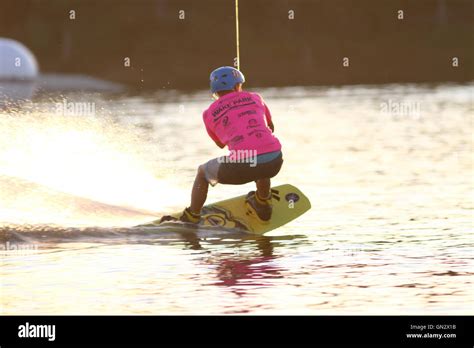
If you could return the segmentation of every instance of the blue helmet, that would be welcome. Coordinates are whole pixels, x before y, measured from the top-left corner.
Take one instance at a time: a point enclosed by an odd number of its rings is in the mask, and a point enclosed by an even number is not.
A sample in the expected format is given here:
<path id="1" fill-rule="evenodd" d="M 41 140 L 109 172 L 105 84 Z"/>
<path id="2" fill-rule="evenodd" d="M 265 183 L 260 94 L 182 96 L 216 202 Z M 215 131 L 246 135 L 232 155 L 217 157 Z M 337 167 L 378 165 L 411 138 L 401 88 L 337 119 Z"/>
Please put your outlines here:
<path id="1" fill-rule="evenodd" d="M 212 93 L 214 93 L 225 90 L 232 90 L 236 84 L 245 82 L 245 78 L 243 74 L 238 70 L 232 67 L 228 66 L 224 66 L 216 69 L 210 73 L 210 88 Z"/>

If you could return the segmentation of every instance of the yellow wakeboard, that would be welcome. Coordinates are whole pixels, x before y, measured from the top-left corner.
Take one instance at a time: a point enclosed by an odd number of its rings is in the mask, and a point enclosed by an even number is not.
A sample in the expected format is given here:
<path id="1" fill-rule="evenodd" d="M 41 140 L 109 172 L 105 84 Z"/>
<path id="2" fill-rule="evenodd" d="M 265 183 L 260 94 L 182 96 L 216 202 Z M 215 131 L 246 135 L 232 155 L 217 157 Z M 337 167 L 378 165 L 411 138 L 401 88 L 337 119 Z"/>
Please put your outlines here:
<path id="1" fill-rule="evenodd" d="M 260 220 L 253 210 L 246 204 L 246 195 L 236 197 L 204 206 L 201 212 L 201 220 L 197 227 L 221 227 L 227 229 L 236 229 L 245 231 L 250 233 L 261 234 L 275 229 L 295 219 L 306 212 L 311 208 L 311 204 L 308 198 L 297 188 L 289 184 L 285 184 L 272 188 L 272 197 L 273 211 L 271 219 L 267 221 Z M 165 221 L 161 224 L 159 219 L 139 227 L 167 226 L 165 225 L 175 226 L 177 223 L 189 225 L 185 223 Z M 170 215 L 178 219 L 182 212 Z"/>

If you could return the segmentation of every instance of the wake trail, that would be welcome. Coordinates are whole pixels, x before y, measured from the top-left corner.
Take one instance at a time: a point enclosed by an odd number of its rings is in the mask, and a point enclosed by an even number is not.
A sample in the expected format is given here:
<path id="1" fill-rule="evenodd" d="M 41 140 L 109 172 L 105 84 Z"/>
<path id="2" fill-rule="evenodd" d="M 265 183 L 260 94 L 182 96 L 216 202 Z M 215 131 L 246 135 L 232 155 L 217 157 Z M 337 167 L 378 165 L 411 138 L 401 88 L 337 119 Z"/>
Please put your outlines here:
<path id="1" fill-rule="evenodd" d="M 112 115 L 104 114 L 78 117 L 54 113 L 47 109 L 31 108 L 27 110 L 12 110 L 0 112 L 0 194 L 0 226 L 26 224 L 34 225 L 89 226 L 132 226 L 155 218 L 160 213 L 171 210 L 182 204 L 185 194 L 174 181 L 173 170 L 160 161 L 160 146 L 147 131 Z"/>
<path id="2" fill-rule="evenodd" d="M 86 225 L 107 226 L 128 225 L 149 219 L 157 218 L 155 213 L 149 211 L 118 206 L 99 202 L 89 199 L 61 192 L 39 184 L 18 178 L 0 175 L 0 216 L 0 226 L 13 223 L 17 224 L 60 225 Z"/>

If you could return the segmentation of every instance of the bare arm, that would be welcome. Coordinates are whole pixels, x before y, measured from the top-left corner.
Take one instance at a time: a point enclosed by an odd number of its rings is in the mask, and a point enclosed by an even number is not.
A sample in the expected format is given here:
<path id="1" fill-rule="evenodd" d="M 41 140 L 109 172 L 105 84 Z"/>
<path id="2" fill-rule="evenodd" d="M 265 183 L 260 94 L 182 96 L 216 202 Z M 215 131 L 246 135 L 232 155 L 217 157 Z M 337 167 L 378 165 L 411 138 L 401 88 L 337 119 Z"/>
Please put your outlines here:
<path id="1" fill-rule="evenodd" d="M 272 121 L 270 121 L 270 124 L 269 122 L 268 126 L 271 130 L 273 134 L 274 132 L 274 125 Z"/>
<path id="2" fill-rule="evenodd" d="M 225 147 L 225 143 L 224 145 L 213 131 L 208 125 L 206 122 L 204 122 L 206 130 L 208 134 L 215 143 L 219 148 L 223 148 Z M 203 120 L 205 117 L 205 112 L 203 115 Z"/>
<path id="3" fill-rule="evenodd" d="M 266 104 L 265 107 L 265 115 L 268 127 L 271 129 L 272 133 L 274 132 L 274 126 L 271 115 L 270 111 L 267 106 Z"/>
<path id="4" fill-rule="evenodd" d="M 218 140 L 214 140 L 216 144 L 219 148 L 224 148 L 226 145 L 222 143 Z"/>

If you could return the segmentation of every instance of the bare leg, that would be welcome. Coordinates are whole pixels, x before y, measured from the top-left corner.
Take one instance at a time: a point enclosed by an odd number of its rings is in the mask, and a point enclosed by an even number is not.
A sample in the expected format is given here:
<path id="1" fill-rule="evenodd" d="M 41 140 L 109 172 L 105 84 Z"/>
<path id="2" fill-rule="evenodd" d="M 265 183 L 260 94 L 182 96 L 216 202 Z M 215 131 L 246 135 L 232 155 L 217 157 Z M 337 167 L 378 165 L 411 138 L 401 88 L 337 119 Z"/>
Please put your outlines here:
<path id="1" fill-rule="evenodd" d="M 190 209 L 192 213 L 196 214 L 200 214 L 202 208 L 206 200 L 208 191 L 208 187 L 209 185 L 205 177 L 204 166 L 199 166 L 197 175 L 196 176 L 192 190 L 191 202 Z"/>
<path id="2" fill-rule="evenodd" d="M 271 182 L 269 178 L 263 178 L 265 179 L 260 179 L 256 181 L 257 190 L 257 194 L 260 199 L 267 199 L 270 197 L 271 191 L 270 193 L 271 186 Z"/>

